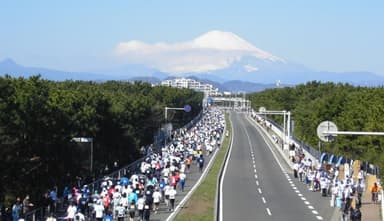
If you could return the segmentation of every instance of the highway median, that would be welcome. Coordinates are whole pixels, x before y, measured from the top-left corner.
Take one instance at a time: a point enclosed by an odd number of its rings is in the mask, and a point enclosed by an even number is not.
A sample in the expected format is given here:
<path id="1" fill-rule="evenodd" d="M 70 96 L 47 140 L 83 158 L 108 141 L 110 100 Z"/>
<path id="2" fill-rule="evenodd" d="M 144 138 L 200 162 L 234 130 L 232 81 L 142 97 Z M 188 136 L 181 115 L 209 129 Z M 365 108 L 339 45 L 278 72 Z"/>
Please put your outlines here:
<path id="1" fill-rule="evenodd" d="M 218 185 L 217 184 L 220 173 L 225 162 L 226 155 L 228 151 L 230 144 L 232 134 L 231 131 L 231 124 L 227 113 L 225 117 L 226 125 L 226 130 L 224 133 L 224 138 L 220 148 L 208 173 L 204 180 L 201 184 L 192 195 L 191 197 L 181 209 L 177 216 L 175 217 L 174 221 L 190 221 L 194 220 L 207 221 L 211 221 L 215 219 L 216 196 L 217 192 Z"/>

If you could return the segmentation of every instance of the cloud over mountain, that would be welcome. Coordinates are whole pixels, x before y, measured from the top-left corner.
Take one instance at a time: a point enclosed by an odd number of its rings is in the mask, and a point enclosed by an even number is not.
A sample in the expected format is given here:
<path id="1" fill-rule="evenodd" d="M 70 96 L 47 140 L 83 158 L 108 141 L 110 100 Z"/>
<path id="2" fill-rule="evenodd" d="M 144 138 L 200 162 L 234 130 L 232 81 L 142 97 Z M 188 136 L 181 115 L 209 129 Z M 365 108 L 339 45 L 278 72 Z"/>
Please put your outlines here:
<path id="1" fill-rule="evenodd" d="M 269 53 L 255 47 L 251 44 L 238 36 L 230 32 L 216 31 L 210 31 L 190 41 L 168 44 L 170 43 L 159 43 L 151 44 L 140 41 L 134 41 L 122 42 L 117 45 L 115 49 L 115 53 L 119 59 L 125 63 L 130 63 L 143 64 L 160 70 L 165 72 L 169 72 L 174 74 L 193 73 L 214 71 L 229 67 L 233 63 L 240 60 L 243 56 L 251 56 L 262 60 L 266 60 L 274 62 L 285 62 L 284 60 Z"/>

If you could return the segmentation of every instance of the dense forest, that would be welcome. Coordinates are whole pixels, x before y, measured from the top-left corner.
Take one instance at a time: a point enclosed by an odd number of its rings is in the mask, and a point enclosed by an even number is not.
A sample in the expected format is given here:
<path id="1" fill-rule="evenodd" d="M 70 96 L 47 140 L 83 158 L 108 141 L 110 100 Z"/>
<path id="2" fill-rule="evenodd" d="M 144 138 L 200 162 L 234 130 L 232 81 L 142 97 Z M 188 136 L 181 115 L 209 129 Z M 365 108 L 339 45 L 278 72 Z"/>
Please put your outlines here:
<path id="1" fill-rule="evenodd" d="M 76 176 L 90 177 L 89 166 L 90 158 L 89 154 L 90 144 L 71 142 L 74 137 L 87 137 L 93 139 L 94 153 L 94 173 L 116 161 L 121 165 L 125 165 L 140 157 L 139 149 L 143 145 L 151 145 L 155 133 L 159 131 L 164 121 L 164 107 L 182 107 L 188 103 L 193 109 L 188 113 L 181 111 L 169 111 L 169 118 L 176 127 L 186 124 L 200 113 L 203 94 L 187 89 L 178 89 L 160 86 L 152 86 L 146 83 L 138 82 L 133 83 L 112 81 L 102 83 L 78 81 L 71 81 L 57 82 L 45 80 L 38 76 L 27 78 L 0 77 L 0 175 L 0 201 L 13 202 L 16 196 L 24 197 L 27 192 L 31 195 L 32 200 L 37 201 L 43 192 L 56 185 L 73 182 Z"/>
<path id="2" fill-rule="evenodd" d="M 321 83 L 314 81 L 306 84 L 293 87 L 270 89 L 258 93 L 254 93 L 249 95 L 253 107 L 256 111 L 260 106 L 264 106 L 268 110 L 286 110 L 291 112 L 294 123 L 294 135 L 305 142 L 310 144 L 315 148 L 319 141 L 316 130 L 319 123 L 326 120 L 333 121 L 337 126 L 339 131 L 359 131 L 380 132 L 384 132 L 384 88 L 357 87 L 347 84 Z M 344 156 L 349 158 L 367 161 L 374 164 L 380 168 L 384 168 L 384 136 L 378 136 L 338 135 L 333 142 L 327 143 L 323 143 L 323 147 L 326 152 Z M 274 119 L 279 122 L 284 121 L 277 115 Z"/>

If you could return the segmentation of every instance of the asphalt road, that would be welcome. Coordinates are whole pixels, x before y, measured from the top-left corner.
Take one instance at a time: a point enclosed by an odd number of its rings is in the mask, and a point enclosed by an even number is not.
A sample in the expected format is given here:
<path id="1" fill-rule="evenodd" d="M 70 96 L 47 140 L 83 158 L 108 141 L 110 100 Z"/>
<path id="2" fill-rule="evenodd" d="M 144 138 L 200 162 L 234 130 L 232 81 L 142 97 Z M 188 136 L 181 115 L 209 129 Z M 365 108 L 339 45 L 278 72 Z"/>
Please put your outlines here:
<path id="1" fill-rule="evenodd" d="M 329 197 L 320 197 L 320 193 L 308 191 L 307 187 L 292 176 L 292 171 L 286 163 L 274 148 L 272 143 L 268 141 L 252 121 L 246 118 L 245 114 L 231 112 L 231 118 L 233 129 L 233 144 L 225 171 L 222 183 L 222 220 L 227 221 L 242 221 L 253 220 L 270 221 L 330 220 L 335 210 L 329 207 Z"/>

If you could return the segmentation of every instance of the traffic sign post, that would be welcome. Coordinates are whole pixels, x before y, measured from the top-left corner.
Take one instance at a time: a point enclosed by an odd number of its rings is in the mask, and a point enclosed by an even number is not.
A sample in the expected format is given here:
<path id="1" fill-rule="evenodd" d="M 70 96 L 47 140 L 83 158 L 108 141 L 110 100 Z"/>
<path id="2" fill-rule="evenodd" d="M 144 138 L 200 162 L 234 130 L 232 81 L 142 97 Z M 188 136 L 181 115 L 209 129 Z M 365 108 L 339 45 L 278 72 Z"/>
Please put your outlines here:
<path id="1" fill-rule="evenodd" d="M 334 136 L 336 136 L 336 134 L 330 134 L 327 132 L 332 131 L 338 131 L 336 124 L 331 121 L 324 121 L 320 123 L 317 128 L 317 134 L 320 140 L 324 141 L 325 142 L 329 142 L 333 140 Z"/>
<path id="2" fill-rule="evenodd" d="M 186 105 L 182 108 L 169 107 L 165 107 L 165 120 L 167 121 L 168 110 L 182 110 L 186 112 L 190 112 L 192 110 L 191 106 L 187 104 L 188 105 Z"/>
<path id="3" fill-rule="evenodd" d="M 319 138 L 320 139 L 326 142 L 328 142 L 334 140 L 329 138 L 332 138 L 338 135 L 370 135 L 383 136 L 384 134 L 384 132 L 372 132 L 352 131 L 338 131 L 336 124 L 330 121 L 322 121 L 317 128 L 317 134 Z"/>
<path id="4" fill-rule="evenodd" d="M 191 110 L 191 106 L 189 105 L 185 105 L 184 108 L 185 113 L 186 112 L 190 112 Z"/>

